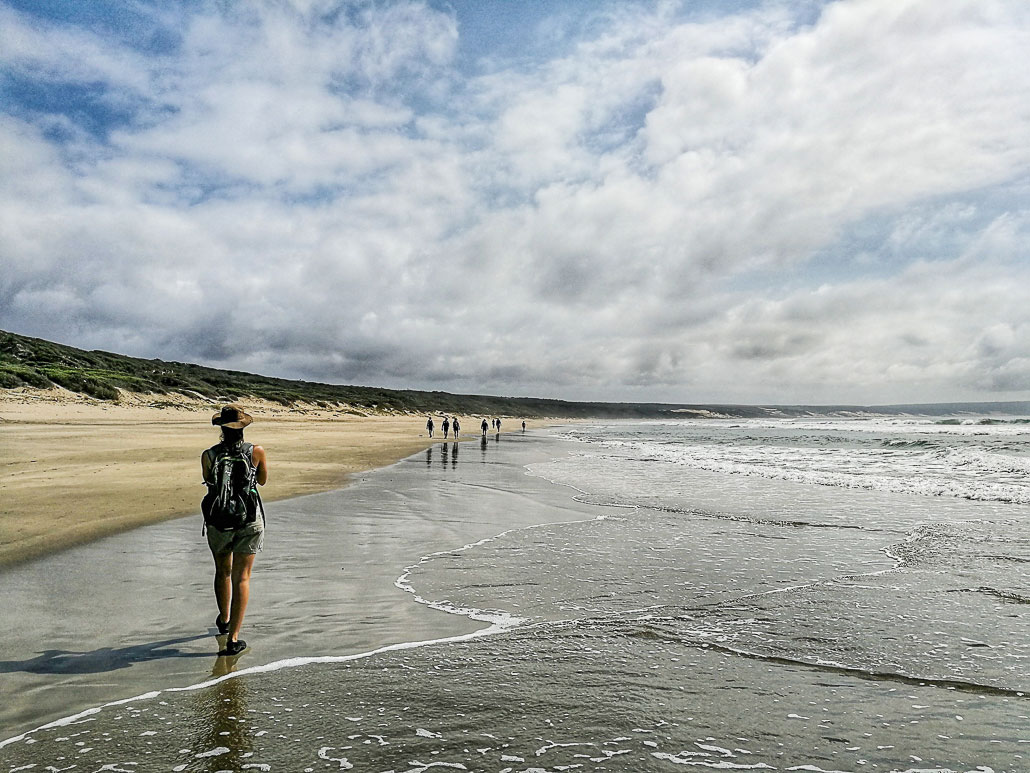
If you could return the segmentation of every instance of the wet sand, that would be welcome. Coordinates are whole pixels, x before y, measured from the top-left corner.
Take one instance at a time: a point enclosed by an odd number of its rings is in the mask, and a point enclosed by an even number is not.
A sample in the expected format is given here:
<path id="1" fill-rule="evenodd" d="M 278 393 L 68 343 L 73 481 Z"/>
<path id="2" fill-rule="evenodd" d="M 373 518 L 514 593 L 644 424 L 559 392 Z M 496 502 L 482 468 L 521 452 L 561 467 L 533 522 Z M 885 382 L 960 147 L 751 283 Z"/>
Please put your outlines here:
<path id="1" fill-rule="evenodd" d="M 61 390 L 0 390 L 0 568 L 148 524 L 196 513 L 204 492 L 199 473 L 200 452 L 218 440 L 218 430 L 209 423 L 215 408 L 202 402 L 167 396 L 126 396 L 121 404 L 86 399 Z M 424 416 L 362 416 L 310 406 L 293 410 L 273 403 L 243 402 L 256 421 L 247 429 L 247 440 L 266 448 L 270 462 L 270 480 L 261 493 L 267 502 L 339 488 L 359 473 L 387 465 L 427 446 Z M 465 423 L 467 440 L 479 440 L 471 432 L 480 422 L 469 417 Z M 514 420 L 507 420 L 505 429 L 514 429 Z"/>
<path id="2" fill-rule="evenodd" d="M 363 475 L 344 489 L 281 501 L 269 506 L 266 545 L 256 563 L 250 606 L 242 634 L 252 647 L 230 667 L 248 668 L 289 658 L 347 655 L 391 644 L 460 635 L 484 628 L 484 623 L 429 608 L 394 584 L 405 568 L 431 552 L 455 548 L 518 526 L 583 518 L 588 510 L 571 500 L 570 493 L 525 474 L 524 465 L 553 454 L 556 442 L 527 433 L 500 434 L 466 443 L 437 443 L 398 463 Z M 217 657 L 211 561 L 197 516 L 154 524 L 79 546 L 4 570 L 3 619 L 18 622 L 0 631 L 0 693 L 0 740 L 100 704 L 154 690 L 200 683 L 227 668 L 226 659 Z"/>

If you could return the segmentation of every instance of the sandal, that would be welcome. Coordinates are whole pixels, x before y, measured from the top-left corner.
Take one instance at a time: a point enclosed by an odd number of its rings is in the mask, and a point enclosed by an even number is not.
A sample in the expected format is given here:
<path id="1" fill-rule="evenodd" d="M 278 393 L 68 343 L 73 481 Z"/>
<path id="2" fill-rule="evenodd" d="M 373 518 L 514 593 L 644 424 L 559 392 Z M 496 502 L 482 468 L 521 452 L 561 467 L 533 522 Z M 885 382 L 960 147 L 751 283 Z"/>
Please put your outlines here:
<path id="1" fill-rule="evenodd" d="M 234 641 L 227 641 L 224 649 L 218 653 L 221 656 L 236 656 L 243 652 L 247 647 L 246 641 L 241 640 Z"/>

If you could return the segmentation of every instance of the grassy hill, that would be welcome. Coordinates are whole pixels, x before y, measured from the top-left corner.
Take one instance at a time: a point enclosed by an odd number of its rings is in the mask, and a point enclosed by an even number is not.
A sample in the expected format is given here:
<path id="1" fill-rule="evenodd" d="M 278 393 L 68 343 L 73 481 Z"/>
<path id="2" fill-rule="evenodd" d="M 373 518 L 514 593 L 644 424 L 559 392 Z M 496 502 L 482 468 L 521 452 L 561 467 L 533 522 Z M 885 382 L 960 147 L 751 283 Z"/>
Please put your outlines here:
<path id="1" fill-rule="evenodd" d="M 986 403 L 962 403 L 880 406 L 764 406 L 578 402 L 545 399 L 471 395 L 339 385 L 267 377 L 243 372 L 216 369 L 192 364 L 130 357 L 102 351 L 87 351 L 40 339 L 0 331 L 0 389 L 26 386 L 44 388 L 57 386 L 103 400 L 118 401 L 119 390 L 156 395 L 175 393 L 218 401 L 228 401 L 253 397 L 290 405 L 305 403 L 361 412 L 402 413 L 446 412 L 473 415 L 580 418 L 682 418 L 716 416 L 747 418 L 847 415 L 1030 415 L 1030 402 Z"/>
<path id="2" fill-rule="evenodd" d="M 369 412 L 425 412 L 437 411 L 470 414 L 512 415 L 531 417 L 648 417 L 665 414 L 676 406 L 618 403 L 579 403 L 556 400 L 456 394 L 337 385 L 267 377 L 250 373 L 210 368 L 194 364 L 137 358 L 101 351 L 87 351 L 48 341 L 0 331 L 0 389 L 27 386 L 43 388 L 57 386 L 103 400 L 118 401 L 120 390 L 157 395 L 173 393 L 224 401 L 254 397 L 289 405 L 304 403 Z"/>

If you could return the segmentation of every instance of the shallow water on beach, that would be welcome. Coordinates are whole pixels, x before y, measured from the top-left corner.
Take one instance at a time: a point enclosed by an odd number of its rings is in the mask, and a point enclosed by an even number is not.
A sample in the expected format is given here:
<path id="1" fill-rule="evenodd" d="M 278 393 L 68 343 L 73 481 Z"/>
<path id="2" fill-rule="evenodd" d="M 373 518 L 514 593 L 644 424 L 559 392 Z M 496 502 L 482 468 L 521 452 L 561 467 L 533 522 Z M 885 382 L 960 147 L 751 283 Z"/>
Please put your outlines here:
<path id="1" fill-rule="evenodd" d="M 296 657 L 332 656 L 367 651 L 393 643 L 433 639 L 478 630 L 483 623 L 420 605 L 394 584 L 404 568 L 428 553 L 494 535 L 508 528 L 584 517 L 585 507 L 564 496 L 547 497 L 548 484 L 525 475 L 524 464 L 549 458 L 527 438 L 502 436 L 435 447 L 371 474 L 341 490 L 269 504 L 265 548 L 258 556 L 251 585 L 252 599 L 242 633 L 252 648 L 238 663 L 252 667 Z M 0 712 L 0 740 L 97 705 L 162 688 L 202 683 L 224 665 L 214 656 L 219 647 L 213 622 L 216 614 L 211 587 L 212 565 L 198 515 L 157 524 L 84 545 L 3 572 L 0 582 Z"/>
<path id="2" fill-rule="evenodd" d="M 852 476 L 832 477 L 810 463 L 822 431 L 838 465 L 872 441 L 890 455 L 896 448 L 846 424 L 791 426 L 621 424 L 576 430 L 575 442 L 528 437 L 470 454 L 454 467 L 436 448 L 399 471 L 424 481 L 404 488 L 410 507 L 431 512 L 460 485 L 462 496 L 447 507 L 473 507 L 503 480 L 504 497 L 490 501 L 509 510 L 507 528 L 469 528 L 394 573 L 404 602 L 451 619 L 471 614 L 496 623 L 491 629 L 455 629 L 440 641 L 373 652 L 324 653 L 323 662 L 286 661 L 189 690 L 166 682 L 153 697 L 103 709 L 0 747 L 1 770 L 37 769 L 217 771 L 221 770 L 534 771 L 587 770 L 1030 771 L 1030 513 L 1017 474 L 1005 473 L 1000 497 L 969 496 L 977 484 L 961 469 L 947 486 L 853 485 Z M 976 447 L 975 436 L 928 424 L 898 429 L 899 437 L 919 433 L 946 450 L 953 432 L 966 454 L 994 465 L 993 453 L 1015 458 L 1027 435 L 1007 424 Z M 737 448 L 734 435 L 745 445 L 779 445 L 780 469 L 716 470 L 729 457 L 777 455 Z M 866 474 L 880 480 L 919 479 L 911 457 L 892 468 L 886 458 L 867 459 Z M 513 485 L 512 465 L 531 473 Z"/>

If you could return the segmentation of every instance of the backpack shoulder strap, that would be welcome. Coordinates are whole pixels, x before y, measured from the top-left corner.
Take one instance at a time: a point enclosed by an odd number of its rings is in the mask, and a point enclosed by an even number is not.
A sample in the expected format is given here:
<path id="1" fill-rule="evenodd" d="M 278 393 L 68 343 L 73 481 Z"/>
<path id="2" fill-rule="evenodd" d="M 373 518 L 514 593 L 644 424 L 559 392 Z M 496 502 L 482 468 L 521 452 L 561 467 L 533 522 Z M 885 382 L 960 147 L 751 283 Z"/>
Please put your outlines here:
<path id="1" fill-rule="evenodd" d="M 207 449 L 203 452 L 203 456 L 207 463 L 207 468 L 208 474 L 214 474 L 214 467 L 219 451 L 221 448 L 221 444 L 219 443 Z M 205 483 L 209 486 L 215 485 L 213 482 L 205 478 Z"/>
<path id="2" fill-rule="evenodd" d="M 256 474 L 256 467 L 253 461 L 253 452 L 254 444 L 245 442 L 242 447 L 242 449 L 254 474 Z M 263 504 L 257 484 L 255 479 L 253 490 L 257 500 L 257 506 L 261 513 L 263 527 L 266 522 Z"/>

